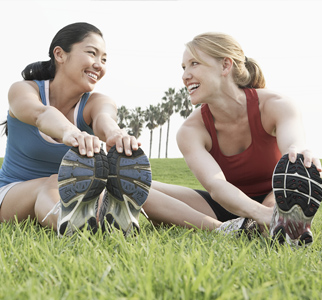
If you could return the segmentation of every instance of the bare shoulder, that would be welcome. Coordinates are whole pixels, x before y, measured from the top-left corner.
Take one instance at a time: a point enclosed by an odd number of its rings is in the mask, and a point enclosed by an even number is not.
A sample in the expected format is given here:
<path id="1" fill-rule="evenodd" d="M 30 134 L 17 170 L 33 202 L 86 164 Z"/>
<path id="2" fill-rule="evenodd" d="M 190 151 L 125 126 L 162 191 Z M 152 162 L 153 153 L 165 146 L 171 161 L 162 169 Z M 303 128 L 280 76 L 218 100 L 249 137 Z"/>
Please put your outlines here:
<path id="1" fill-rule="evenodd" d="M 274 104 L 278 104 L 284 102 L 284 103 L 288 102 L 292 102 L 292 99 L 289 97 L 281 93 L 276 92 L 268 89 L 256 89 L 257 92 L 260 104 L 267 105 L 267 104 L 270 105 L 274 103 Z"/>
<path id="2" fill-rule="evenodd" d="M 108 104 L 111 104 L 115 106 L 116 108 L 116 104 L 112 99 L 112 98 L 104 94 L 98 93 L 94 92 L 96 93 L 91 93 L 90 97 L 89 98 L 89 102 L 96 102 L 94 103 L 100 102 Z"/>
<path id="3" fill-rule="evenodd" d="M 179 148 L 183 154 L 191 149 L 192 151 L 196 148 L 201 149 L 210 149 L 212 144 L 211 143 L 211 139 L 209 134 L 204 124 L 201 113 L 201 108 L 199 107 L 194 110 L 190 116 L 186 119 L 180 128 L 177 133 L 177 142 Z"/>
<path id="4" fill-rule="evenodd" d="M 15 94 L 20 92 L 23 93 L 27 91 L 31 92 L 33 91 L 37 93 L 39 93 L 39 88 L 35 81 L 23 80 L 15 82 L 10 86 L 9 93 L 15 93 Z"/>
<path id="5" fill-rule="evenodd" d="M 180 134 L 186 134 L 190 132 L 188 131 L 193 131 L 197 130 L 198 131 L 201 126 L 202 128 L 203 123 L 201 113 L 201 108 L 199 107 L 195 109 L 190 115 L 183 123 L 179 130 Z"/>
<path id="6" fill-rule="evenodd" d="M 259 100 L 261 113 L 265 115 L 266 114 L 275 114 L 278 112 L 282 113 L 284 112 L 288 112 L 296 110 L 297 108 L 294 101 L 289 97 L 281 93 L 278 93 L 274 91 L 266 89 L 256 89 L 257 92 Z"/>
<path id="7" fill-rule="evenodd" d="M 297 118 L 301 115 L 299 109 L 291 98 L 280 93 L 265 89 L 257 89 L 257 93 L 259 98 L 259 105 L 261 116 L 262 125 L 266 132 L 274 136 L 276 135 L 276 128 L 277 124 L 279 124 L 281 120 L 285 120 L 293 117 Z"/>
<path id="8" fill-rule="evenodd" d="M 116 120 L 117 118 L 117 107 L 115 102 L 108 96 L 104 94 L 98 93 L 94 92 L 96 93 L 91 93 L 89 98 L 85 106 L 83 113 L 84 120 L 89 124 L 92 123 L 92 120 L 99 115 L 103 113 L 106 113 L 113 117 L 112 118 Z"/>
<path id="9" fill-rule="evenodd" d="M 108 96 L 104 94 L 98 93 L 91 93 L 89 98 L 85 107 L 85 114 L 89 112 L 93 112 L 97 113 L 102 112 L 106 110 L 116 112 L 117 108 L 116 103 Z"/>
<path id="10" fill-rule="evenodd" d="M 10 112 L 12 107 L 17 106 L 17 105 L 22 107 L 25 105 L 27 106 L 33 104 L 37 105 L 38 102 L 42 102 L 39 93 L 39 88 L 37 84 L 33 81 L 28 81 L 22 80 L 24 81 L 20 81 L 13 83 L 9 89 L 8 95 L 8 99 L 10 108 Z"/>

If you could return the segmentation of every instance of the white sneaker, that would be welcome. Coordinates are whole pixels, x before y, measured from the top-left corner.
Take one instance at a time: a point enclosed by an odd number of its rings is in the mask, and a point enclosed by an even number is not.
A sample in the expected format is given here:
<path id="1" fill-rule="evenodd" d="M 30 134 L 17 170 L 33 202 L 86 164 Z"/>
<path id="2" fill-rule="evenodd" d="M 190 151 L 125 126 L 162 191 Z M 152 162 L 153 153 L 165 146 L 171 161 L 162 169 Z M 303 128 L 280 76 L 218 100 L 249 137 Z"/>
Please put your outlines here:
<path id="1" fill-rule="evenodd" d="M 258 234 L 259 232 L 258 226 L 256 221 L 253 220 L 248 218 L 239 217 L 239 218 L 234 219 L 226 221 L 221 224 L 220 227 L 215 230 L 216 232 L 220 232 L 225 235 L 230 235 L 230 234 L 234 235 L 238 237 L 242 235 L 242 233 L 246 234 L 248 238 L 251 238 L 254 234 Z"/>

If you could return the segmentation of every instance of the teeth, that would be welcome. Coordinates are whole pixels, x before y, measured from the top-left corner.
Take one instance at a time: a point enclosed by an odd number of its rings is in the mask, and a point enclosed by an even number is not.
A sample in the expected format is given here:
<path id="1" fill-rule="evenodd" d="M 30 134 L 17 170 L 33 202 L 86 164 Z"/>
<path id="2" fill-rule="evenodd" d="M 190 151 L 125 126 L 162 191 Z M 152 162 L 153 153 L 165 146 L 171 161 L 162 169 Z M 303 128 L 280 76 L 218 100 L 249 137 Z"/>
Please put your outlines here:
<path id="1" fill-rule="evenodd" d="M 190 93 L 193 89 L 194 89 L 198 88 L 200 85 L 201 84 L 192 84 L 188 86 L 188 89 Z"/>
<path id="2" fill-rule="evenodd" d="M 93 79 L 97 80 L 97 75 L 91 73 L 87 73 L 88 76 L 93 78 Z"/>

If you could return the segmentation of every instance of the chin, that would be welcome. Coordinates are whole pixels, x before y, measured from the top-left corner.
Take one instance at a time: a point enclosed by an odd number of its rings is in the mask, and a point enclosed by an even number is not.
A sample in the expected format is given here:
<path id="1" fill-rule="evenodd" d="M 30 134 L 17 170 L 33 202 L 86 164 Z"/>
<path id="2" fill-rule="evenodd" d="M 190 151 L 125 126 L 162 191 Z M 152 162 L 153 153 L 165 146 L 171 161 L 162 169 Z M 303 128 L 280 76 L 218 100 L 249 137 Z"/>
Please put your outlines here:
<path id="1" fill-rule="evenodd" d="M 97 84 L 93 84 L 91 83 L 89 84 L 88 84 L 86 88 L 86 92 L 92 92 L 94 89 L 96 85 Z"/>
<path id="2" fill-rule="evenodd" d="M 198 101 L 198 98 L 195 98 L 190 96 L 190 100 L 192 105 L 202 104 L 200 103 L 202 102 Z"/>

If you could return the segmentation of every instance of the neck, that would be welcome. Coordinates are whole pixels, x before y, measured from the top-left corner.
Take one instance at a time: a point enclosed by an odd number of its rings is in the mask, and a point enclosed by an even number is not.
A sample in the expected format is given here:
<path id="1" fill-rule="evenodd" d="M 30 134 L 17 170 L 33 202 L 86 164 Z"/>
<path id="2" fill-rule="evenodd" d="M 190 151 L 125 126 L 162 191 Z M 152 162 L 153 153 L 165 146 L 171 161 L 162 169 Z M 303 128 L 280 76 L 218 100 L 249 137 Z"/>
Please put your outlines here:
<path id="1" fill-rule="evenodd" d="M 76 105 L 79 100 L 82 96 L 84 94 L 79 91 L 80 90 L 73 89 L 69 83 L 65 81 L 55 77 L 53 81 L 50 82 L 49 95 L 51 106 L 55 107 L 59 110 L 63 112 L 65 110 L 69 111 L 68 110 Z"/>
<path id="2" fill-rule="evenodd" d="M 240 118 L 247 114 L 247 103 L 246 96 L 243 90 L 235 86 L 227 89 L 223 89 L 221 93 L 209 103 L 208 103 L 210 110 L 216 121 L 216 122 L 227 123 L 231 122 Z"/>

